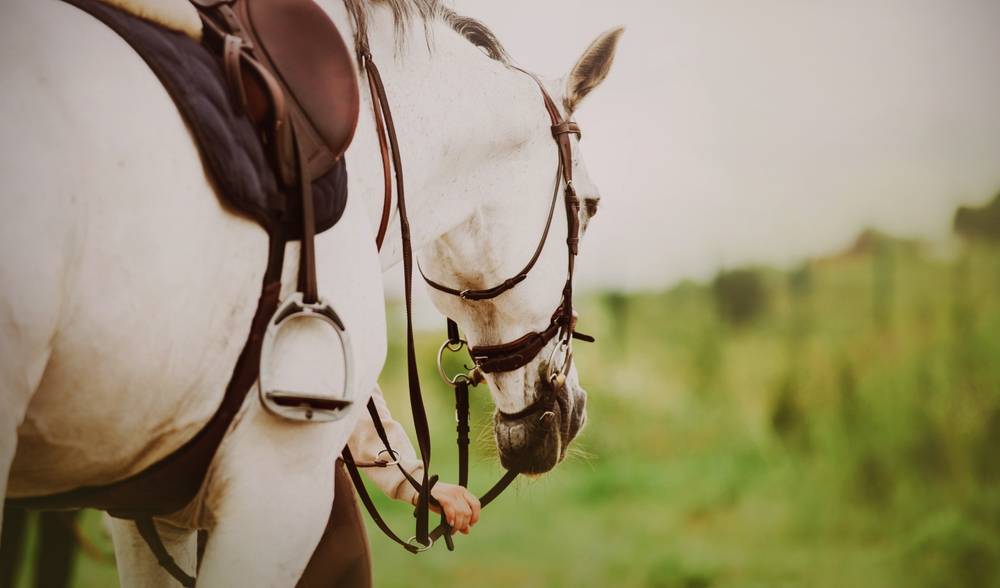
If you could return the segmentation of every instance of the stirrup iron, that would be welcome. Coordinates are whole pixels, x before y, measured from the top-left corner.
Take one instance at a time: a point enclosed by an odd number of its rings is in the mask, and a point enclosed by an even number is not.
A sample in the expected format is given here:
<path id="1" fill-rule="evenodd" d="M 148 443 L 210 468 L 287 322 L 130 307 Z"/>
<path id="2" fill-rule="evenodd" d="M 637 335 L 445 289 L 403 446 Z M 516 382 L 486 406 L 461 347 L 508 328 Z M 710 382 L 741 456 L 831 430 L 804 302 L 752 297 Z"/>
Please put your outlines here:
<path id="1" fill-rule="evenodd" d="M 271 413 L 290 420 L 305 422 L 327 422 L 339 420 L 353 403 L 352 396 L 353 356 L 349 337 L 343 323 L 330 304 L 321 298 L 315 303 L 305 303 L 301 291 L 290 295 L 279 307 L 268 323 L 262 344 L 259 369 L 258 390 L 261 403 Z M 279 333 L 284 327 L 297 320 L 313 320 L 328 324 L 337 335 L 343 352 L 344 366 L 343 392 L 326 394 L 304 393 L 272 387 L 272 374 L 270 360 Z"/>

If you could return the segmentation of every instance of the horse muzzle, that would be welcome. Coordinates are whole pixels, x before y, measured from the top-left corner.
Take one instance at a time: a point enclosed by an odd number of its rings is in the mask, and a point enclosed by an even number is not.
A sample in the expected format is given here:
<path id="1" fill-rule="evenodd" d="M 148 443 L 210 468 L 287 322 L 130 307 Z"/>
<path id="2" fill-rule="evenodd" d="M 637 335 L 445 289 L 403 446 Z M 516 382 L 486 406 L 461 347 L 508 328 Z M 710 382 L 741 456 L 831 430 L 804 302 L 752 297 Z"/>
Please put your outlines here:
<path id="1" fill-rule="evenodd" d="M 565 458 L 567 447 L 586 423 L 586 394 L 582 389 L 566 386 L 557 389 L 546 383 L 542 383 L 543 392 L 540 398 L 523 410 L 512 414 L 496 412 L 494 418 L 494 432 L 501 463 L 506 469 L 529 475 L 547 473 Z"/>

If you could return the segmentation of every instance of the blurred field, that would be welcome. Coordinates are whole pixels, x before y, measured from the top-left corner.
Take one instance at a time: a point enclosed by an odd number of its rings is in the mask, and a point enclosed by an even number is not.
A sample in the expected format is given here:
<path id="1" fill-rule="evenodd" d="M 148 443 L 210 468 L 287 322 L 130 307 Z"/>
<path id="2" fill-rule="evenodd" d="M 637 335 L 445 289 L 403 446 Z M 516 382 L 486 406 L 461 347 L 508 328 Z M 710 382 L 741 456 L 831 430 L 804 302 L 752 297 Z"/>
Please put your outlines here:
<path id="1" fill-rule="evenodd" d="M 576 454 L 551 474 L 535 481 L 521 481 L 488 510 L 472 535 L 458 538 L 455 554 L 440 547 L 415 558 L 371 530 L 377 586 L 643 586 L 671 588 L 744 587 L 1000 587 L 1000 247 L 968 243 L 946 252 L 869 233 L 850 251 L 785 272 L 762 269 L 726 273 L 711 284 L 684 283 L 664 292 L 594 295 L 581 302 L 581 328 L 599 337 L 597 346 L 578 345 L 578 365 L 590 398 L 588 427 L 576 444 Z M 434 461 L 445 479 L 454 479 L 454 423 L 450 394 L 433 373 L 433 355 L 443 333 L 420 335 L 425 389 L 436 437 Z M 479 439 L 472 476 L 474 488 L 482 492 L 499 473 L 490 441 L 488 391 L 478 389 L 473 404 Z M 408 422 L 402 352 L 397 341 L 383 383 L 396 415 Z M 105 586 L 114 578 L 111 569 L 80 556 L 76 586 Z M 411 527 L 410 507 L 381 502 L 398 528 Z M 86 526 L 97 537 L 95 517 Z"/>

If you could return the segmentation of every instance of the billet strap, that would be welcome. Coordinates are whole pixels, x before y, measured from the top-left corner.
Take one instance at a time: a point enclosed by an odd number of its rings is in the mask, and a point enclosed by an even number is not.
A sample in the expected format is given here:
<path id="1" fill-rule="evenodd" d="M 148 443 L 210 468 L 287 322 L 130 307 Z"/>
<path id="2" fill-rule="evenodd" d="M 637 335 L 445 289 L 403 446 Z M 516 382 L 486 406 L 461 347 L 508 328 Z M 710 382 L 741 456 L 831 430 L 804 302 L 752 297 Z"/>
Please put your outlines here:
<path id="1" fill-rule="evenodd" d="M 184 587 L 191 588 L 195 586 L 197 580 L 192 576 L 188 575 L 177 563 L 167 550 L 156 528 L 152 518 L 147 517 L 134 520 L 134 523 L 139 533 L 154 555 L 159 565 Z"/>

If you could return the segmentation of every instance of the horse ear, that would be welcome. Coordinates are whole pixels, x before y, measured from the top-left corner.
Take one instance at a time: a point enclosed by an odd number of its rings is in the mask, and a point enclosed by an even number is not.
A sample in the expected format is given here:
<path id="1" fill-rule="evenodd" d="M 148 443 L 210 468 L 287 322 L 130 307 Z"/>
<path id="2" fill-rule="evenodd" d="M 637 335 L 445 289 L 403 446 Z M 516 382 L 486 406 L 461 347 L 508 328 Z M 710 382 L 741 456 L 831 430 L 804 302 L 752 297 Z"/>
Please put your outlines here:
<path id="1" fill-rule="evenodd" d="M 573 112 L 582 100 L 607 77 L 616 52 L 618 42 L 624 31 L 624 27 L 618 27 L 602 34 L 590 45 L 574 66 L 567 78 L 564 105 L 568 113 Z"/>

